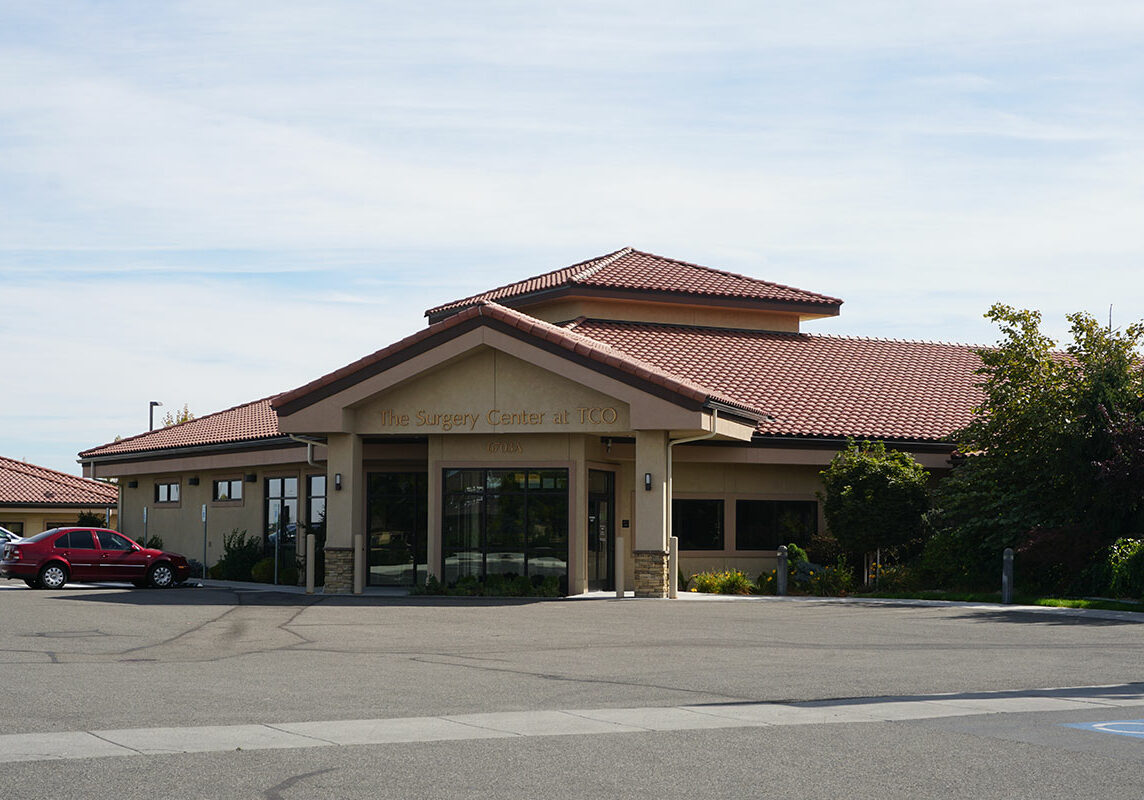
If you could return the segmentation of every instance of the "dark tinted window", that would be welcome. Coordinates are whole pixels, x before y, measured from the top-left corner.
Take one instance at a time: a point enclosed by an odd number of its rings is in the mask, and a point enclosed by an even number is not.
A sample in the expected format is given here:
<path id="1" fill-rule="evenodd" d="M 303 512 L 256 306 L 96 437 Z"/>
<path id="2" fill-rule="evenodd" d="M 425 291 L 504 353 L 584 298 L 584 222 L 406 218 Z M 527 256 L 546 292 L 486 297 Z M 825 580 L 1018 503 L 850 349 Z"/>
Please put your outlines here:
<path id="1" fill-rule="evenodd" d="M 125 538 L 115 533 L 108 531 L 100 531 L 99 536 L 101 548 L 105 550 L 122 551 L 132 550 L 131 543 Z"/>
<path id="2" fill-rule="evenodd" d="M 679 537 L 679 550 L 722 550 L 724 546 L 723 523 L 723 501 L 719 499 L 680 499 L 672 501 L 672 535 Z"/>
<path id="3" fill-rule="evenodd" d="M 69 541 L 67 546 L 73 549 L 94 549 L 95 547 L 93 536 L 91 530 L 72 530 L 67 536 Z M 57 547 L 62 546 L 57 540 Z"/>
<path id="4" fill-rule="evenodd" d="M 58 526 L 57 528 L 51 528 L 45 531 L 25 539 L 26 542 L 38 542 L 49 538 L 59 532 Z"/>
<path id="5" fill-rule="evenodd" d="M 65 549 L 71 547 L 70 540 L 70 533 L 64 533 L 55 540 L 53 546 L 58 549 Z"/>
<path id="6" fill-rule="evenodd" d="M 805 547 L 817 530 L 817 503 L 813 501 L 787 501 L 739 500 L 736 504 L 736 550 L 775 550 L 781 545 L 797 544 Z"/>

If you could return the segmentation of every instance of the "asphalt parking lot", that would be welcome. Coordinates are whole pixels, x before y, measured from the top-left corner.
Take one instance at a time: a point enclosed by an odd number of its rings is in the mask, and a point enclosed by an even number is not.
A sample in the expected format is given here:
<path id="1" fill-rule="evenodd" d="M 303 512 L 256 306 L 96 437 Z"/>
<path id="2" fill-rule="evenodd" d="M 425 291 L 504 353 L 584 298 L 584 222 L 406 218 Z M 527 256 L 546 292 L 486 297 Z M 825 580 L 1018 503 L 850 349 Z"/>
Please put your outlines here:
<path id="1" fill-rule="evenodd" d="M 10 581 L 0 585 L 0 660 L 5 700 L 0 705 L 0 796 L 8 797 L 151 797 L 159 790 L 194 797 L 711 797 L 726 794 L 820 797 L 1139 798 L 1144 795 L 1144 738 L 1128 735 L 1144 716 L 1144 616 L 939 605 L 840 603 L 811 600 L 673 601 L 596 599 L 552 601 L 310 596 L 213 588 L 160 591 L 70 586 L 58 592 L 33 591 Z"/>

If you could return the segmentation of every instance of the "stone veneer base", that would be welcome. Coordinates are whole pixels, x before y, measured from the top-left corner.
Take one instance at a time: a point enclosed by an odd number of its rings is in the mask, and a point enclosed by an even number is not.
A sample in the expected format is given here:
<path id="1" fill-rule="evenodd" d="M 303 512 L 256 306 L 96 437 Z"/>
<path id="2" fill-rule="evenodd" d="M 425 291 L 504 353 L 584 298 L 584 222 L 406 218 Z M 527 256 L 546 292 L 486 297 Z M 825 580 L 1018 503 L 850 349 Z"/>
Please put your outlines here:
<path id="1" fill-rule="evenodd" d="M 637 597 L 667 598 L 669 589 L 668 580 L 668 553 L 659 551 L 634 551 L 634 592 Z"/>
<path id="2" fill-rule="evenodd" d="M 325 547 L 325 582 L 324 593 L 329 594 L 350 594 L 353 590 L 353 548 L 337 548 Z"/>

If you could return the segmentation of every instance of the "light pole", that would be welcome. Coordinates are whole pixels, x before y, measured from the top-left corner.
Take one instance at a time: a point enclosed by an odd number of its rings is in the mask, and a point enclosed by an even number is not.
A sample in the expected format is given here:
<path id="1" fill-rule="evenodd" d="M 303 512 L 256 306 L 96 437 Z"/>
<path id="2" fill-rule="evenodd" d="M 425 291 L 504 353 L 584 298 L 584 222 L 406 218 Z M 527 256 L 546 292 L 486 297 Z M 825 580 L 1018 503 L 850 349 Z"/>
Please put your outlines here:
<path id="1" fill-rule="evenodd" d="M 153 430 L 153 420 L 154 408 L 157 406 L 163 406 L 162 402 L 158 401 L 150 401 L 149 406 L 149 430 Z"/>

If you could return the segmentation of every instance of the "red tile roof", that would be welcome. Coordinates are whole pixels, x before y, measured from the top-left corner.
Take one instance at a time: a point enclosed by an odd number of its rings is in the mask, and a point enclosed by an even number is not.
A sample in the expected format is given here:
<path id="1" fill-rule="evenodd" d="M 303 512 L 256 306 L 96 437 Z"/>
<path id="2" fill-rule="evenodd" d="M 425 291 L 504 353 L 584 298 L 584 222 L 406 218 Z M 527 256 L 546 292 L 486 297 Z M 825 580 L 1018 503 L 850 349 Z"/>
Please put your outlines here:
<path id="1" fill-rule="evenodd" d="M 715 402 L 741 410 L 754 417 L 763 413 L 752 405 L 715 391 L 688 379 L 665 373 L 629 354 L 575 331 L 546 322 L 491 302 L 480 301 L 474 305 L 389 346 L 296 389 L 273 398 L 270 403 L 282 413 L 288 414 L 335 393 L 345 386 L 380 372 L 418 352 L 421 345 L 432 346 L 435 340 L 456 335 L 471 327 L 493 323 L 498 324 L 514 335 L 553 347 L 559 351 L 591 362 L 598 368 L 607 368 L 634 383 L 654 386 L 699 405 Z"/>
<path id="2" fill-rule="evenodd" d="M 123 439 L 81 452 L 80 458 L 103 456 L 195 446 L 274 438 L 282 436 L 278 428 L 277 416 L 270 405 L 270 398 L 265 398 L 174 425 Z"/>
<path id="3" fill-rule="evenodd" d="M 59 505 L 64 504 L 104 506 L 117 503 L 118 489 L 114 486 L 0 456 L 0 504 L 13 505 Z"/>
<path id="4" fill-rule="evenodd" d="M 968 423 L 973 408 L 984 400 L 975 371 L 982 366 L 975 347 L 955 344 L 806 335 L 590 320 L 576 323 L 575 330 L 633 356 L 679 378 L 694 381 L 751 406 L 762 409 L 776 419 L 759 423 L 758 431 L 764 434 L 821 437 L 862 437 L 949 442 L 952 432 Z"/>
<path id="5" fill-rule="evenodd" d="M 435 321 L 448 313 L 484 301 L 497 301 L 510 304 L 517 298 L 569 287 L 588 287 L 600 290 L 632 290 L 681 296 L 693 295 L 705 298 L 724 298 L 759 301 L 769 304 L 804 306 L 819 313 L 836 314 L 842 300 L 823 295 L 627 248 L 612 253 L 430 309 L 425 314 Z"/>

